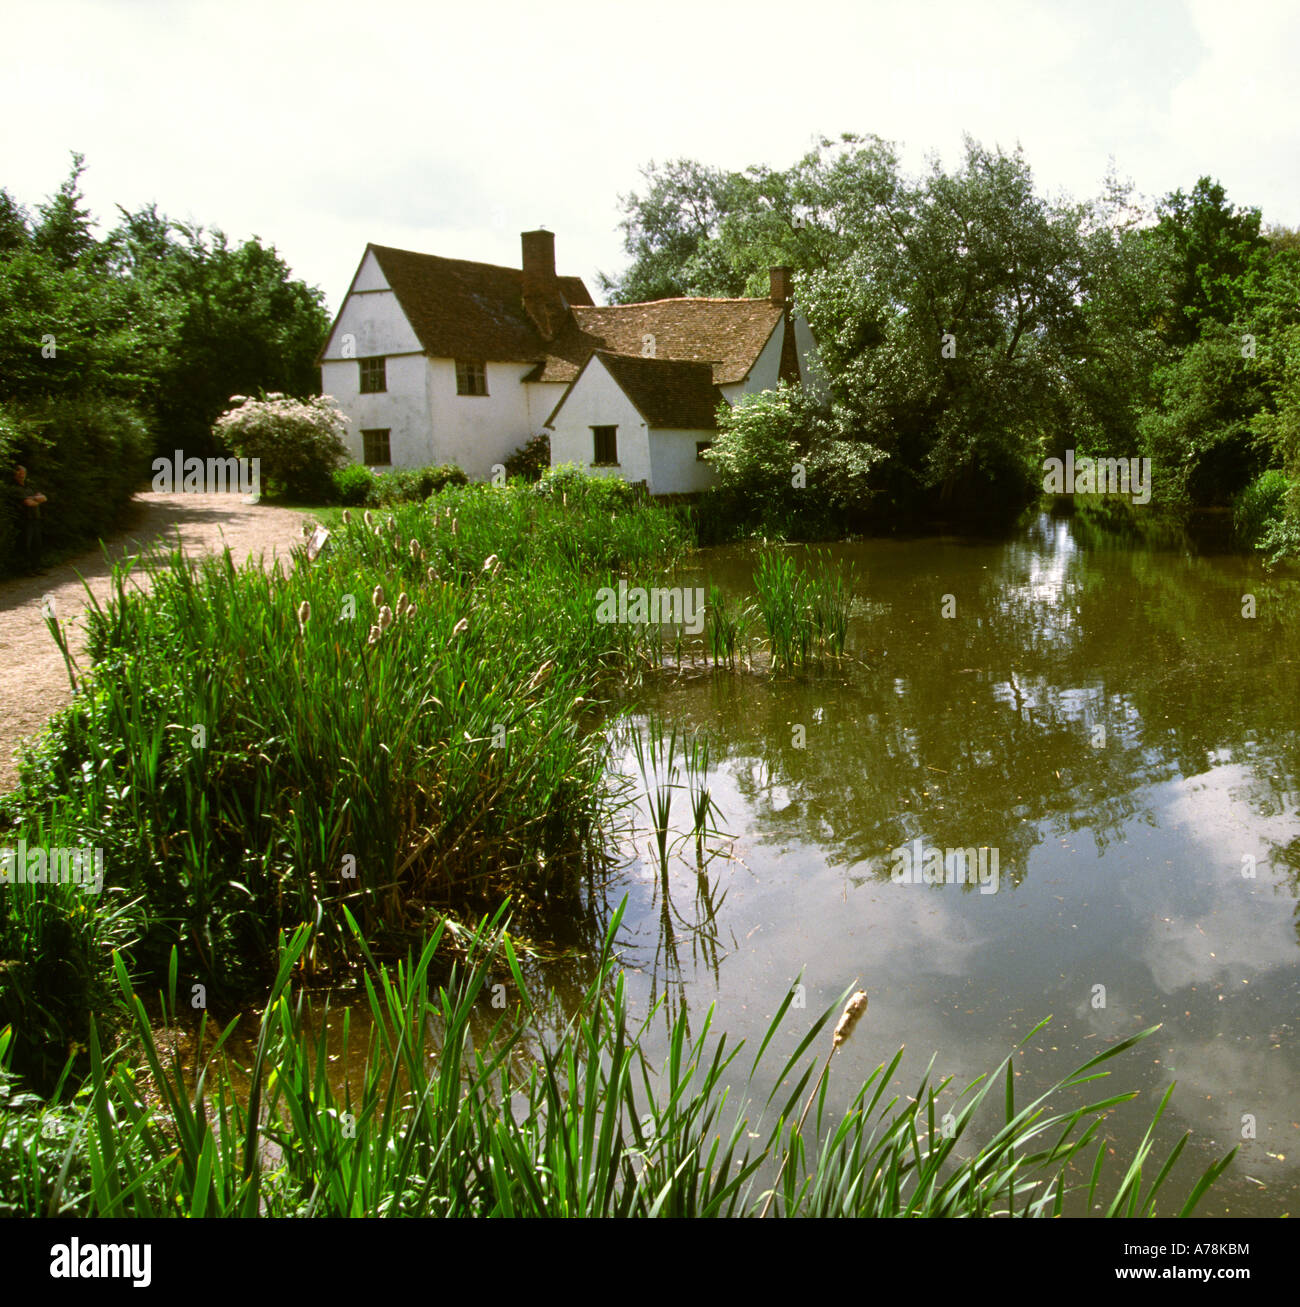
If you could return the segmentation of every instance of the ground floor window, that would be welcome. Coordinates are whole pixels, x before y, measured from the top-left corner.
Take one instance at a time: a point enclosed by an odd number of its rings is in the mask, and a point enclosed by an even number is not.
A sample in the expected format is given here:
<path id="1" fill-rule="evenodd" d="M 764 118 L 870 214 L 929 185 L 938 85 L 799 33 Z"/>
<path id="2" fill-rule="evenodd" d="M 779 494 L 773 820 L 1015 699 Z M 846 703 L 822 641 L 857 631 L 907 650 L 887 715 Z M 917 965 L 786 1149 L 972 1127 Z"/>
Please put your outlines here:
<path id="1" fill-rule="evenodd" d="M 363 440 L 363 463 L 369 466 L 391 464 L 390 446 L 390 429 L 363 429 L 361 433 Z"/>
<path id="2" fill-rule="evenodd" d="M 616 436 L 617 426 L 593 426 L 594 455 L 592 460 L 594 466 L 618 466 L 618 461 Z"/>
<path id="3" fill-rule="evenodd" d="M 712 446 L 712 441 L 696 441 L 696 455 L 697 461 L 706 461 L 703 456 Z"/>

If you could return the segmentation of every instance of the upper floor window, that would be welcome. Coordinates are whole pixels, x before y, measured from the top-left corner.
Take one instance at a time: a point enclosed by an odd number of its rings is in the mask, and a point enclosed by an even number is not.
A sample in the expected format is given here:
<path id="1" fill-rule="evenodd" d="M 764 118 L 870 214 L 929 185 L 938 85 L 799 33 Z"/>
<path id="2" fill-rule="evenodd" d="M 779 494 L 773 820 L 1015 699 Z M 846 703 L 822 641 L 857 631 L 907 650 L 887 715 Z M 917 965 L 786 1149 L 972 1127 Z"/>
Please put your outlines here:
<path id="1" fill-rule="evenodd" d="M 372 393 L 383 392 L 387 391 L 386 378 L 386 360 L 383 356 L 360 359 L 360 393 Z"/>
<path id="2" fill-rule="evenodd" d="M 478 361 L 468 361 L 456 360 L 457 395 L 484 396 L 488 395 L 485 363 Z"/>
<path id="3" fill-rule="evenodd" d="M 617 426 L 593 426 L 594 449 L 593 466 L 618 466 L 618 461 L 616 437 Z"/>

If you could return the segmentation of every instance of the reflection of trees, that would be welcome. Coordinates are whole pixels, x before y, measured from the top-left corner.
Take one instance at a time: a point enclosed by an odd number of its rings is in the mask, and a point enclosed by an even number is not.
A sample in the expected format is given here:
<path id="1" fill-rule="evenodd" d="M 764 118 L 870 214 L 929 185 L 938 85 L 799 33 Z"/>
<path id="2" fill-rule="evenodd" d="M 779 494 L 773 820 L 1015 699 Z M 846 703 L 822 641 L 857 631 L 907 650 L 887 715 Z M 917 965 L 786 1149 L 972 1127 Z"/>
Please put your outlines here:
<path id="1" fill-rule="evenodd" d="M 861 661 L 838 675 L 786 679 L 720 675 L 668 692 L 661 709 L 711 729 L 716 760 L 725 760 L 765 837 L 823 846 L 833 859 L 888 877 L 890 850 L 918 836 L 938 847 L 997 846 L 1003 878 L 1019 884 L 1036 841 L 1087 829 L 1101 851 L 1135 815 L 1155 819 L 1138 797 L 1143 787 L 1233 760 L 1253 770 L 1252 803 L 1274 811 L 1295 789 L 1298 747 L 1297 582 L 1266 577 L 1250 559 L 1198 557 L 1143 548 L 1079 550 L 1072 525 L 1043 516 L 1020 539 L 996 549 L 923 540 L 898 552 L 896 570 L 867 577 L 863 590 L 887 612 L 858 624 L 851 637 Z M 749 559 L 725 554 L 709 560 L 711 578 L 736 591 L 748 583 Z M 1255 593 L 1259 616 L 1241 618 L 1241 594 Z M 941 598 L 956 596 L 958 617 L 941 617 Z M 792 726 L 806 726 L 806 748 L 793 748 Z M 861 548 L 841 546 L 835 551 L 857 561 L 863 575 Z M 1105 745 L 1093 747 L 1093 728 L 1105 727 Z"/>

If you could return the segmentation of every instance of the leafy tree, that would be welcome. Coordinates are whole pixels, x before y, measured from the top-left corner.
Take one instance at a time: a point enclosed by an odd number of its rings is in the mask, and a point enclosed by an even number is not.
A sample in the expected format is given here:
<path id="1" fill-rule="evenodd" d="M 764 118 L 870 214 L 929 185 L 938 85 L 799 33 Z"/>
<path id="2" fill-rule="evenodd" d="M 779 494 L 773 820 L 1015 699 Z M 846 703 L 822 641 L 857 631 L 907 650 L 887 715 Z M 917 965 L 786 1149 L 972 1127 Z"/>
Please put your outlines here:
<path id="1" fill-rule="evenodd" d="M 31 247 L 31 221 L 26 209 L 17 202 L 6 189 L 0 187 L 0 260 L 17 252 Z"/>
<path id="2" fill-rule="evenodd" d="M 1265 399 L 1262 370 L 1256 361 L 1243 355 L 1242 337 L 1237 327 L 1208 322 L 1199 338 L 1156 374 L 1160 403 L 1142 415 L 1140 422 L 1146 450 L 1152 458 L 1157 499 L 1226 504 L 1261 471 L 1264 460 L 1258 451 L 1256 415 Z"/>
<path id="3" fill-rule="evenodd" d="M 888 511 L 913 510 L 934 502 L 986 504 L 994 487 L 1007 507 L 1034 491 L 1045 447 L 1064 445 L 1084 429 L 1098 439 L 1117 414 L 1127 413 L 1139 380 L 1121 345 L 1134 326 L 1133 286 L 1090 315 L 1087 292 L 1117 266 L 1138 270 L 1139 238 L 1103 227 L 1093 207 L 1041 198 L 1021 152 L 992 151 L 967 138 L 962 165 L 950 174 L 935 161 L 919 180 L 902 176 L 894 146 L 873 136 L 824 138 L 790 169 L 721 174 L 679 161 L 668 174 L 653 174 L 647 198 L 625 197 L 627 232 L 657 239 L 626 242 L 635 262 L 615 289 L 633 299 L 652 281 L 660 294 L 763 294 L 768 266 L 780 262 L 796 268 L 796 297 L 818 339 L 831 392 L 829 411 L 819 417 L 825 438 L 867 451 L 879 504 Z"/>
<path id="4" fill-rule="evenodd" d="M 55 194 L 38 207 L 39 218 L 32 233 L 33 248 L 49 257 L 59 269 L 71 268 L 97 247 L 92 228 L 93 219 L 83 205 L 84 198 L 79 189 L 80 178 L 85 169 L 83 154 L 74 153 L 72 171 Z"/>
<path id="5" fill-rule="evenodd" d="M 314 356 L 329 325 L 322 292 L 294 279 L 276 250 L 254 237 L 233 247 L 224 234 L 173 222 L 150 205 L 133 214 L 121 210 L 121 220 L 107 239 L 105 260 L 115 277 L 130 288 L 134 314 L 152 364 L 145 393 L 155 416 L 161 449 L 183 448 L 198 455 L 212 450 L 212 427 L 231 393 L 270 390 L 309 395 L 320 389 Z"/>
<path id="6" fill-rule="evenodd" d="M 1159 220 L 1150 237 L 1165 253 L 1167 292 L 1161 325 L 1164 336 L 1176 346 L 1187 346 L 1195 340 L 1208 320 L 1225 326 L 1246 316 L 1249 298 L 1263 276 L 1270 242 L 1261 233 L 1260 210 L 1235 208 L 1228 203 L 1223 185 L 1201 176 L 1189 196 L 1176 189 L 1157 205 Z"/>

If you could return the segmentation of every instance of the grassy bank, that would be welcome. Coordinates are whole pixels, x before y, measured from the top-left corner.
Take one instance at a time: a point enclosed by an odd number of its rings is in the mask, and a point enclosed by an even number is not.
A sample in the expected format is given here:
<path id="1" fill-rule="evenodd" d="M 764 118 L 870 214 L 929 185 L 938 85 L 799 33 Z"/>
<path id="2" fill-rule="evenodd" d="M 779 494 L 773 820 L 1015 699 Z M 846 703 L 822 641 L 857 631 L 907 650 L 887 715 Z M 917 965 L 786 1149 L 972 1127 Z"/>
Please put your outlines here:
<path id="1" fill-rule="evenodd" d="M 88 615 L 89 676 L 68 667 L 80 692 L 22 767 L 20 790 L 5 799 L 0 845 L 102 848 L 106 883 L 98 902 L 74 886 L 32 885 L 0 896 L 0 1026 L 14 1023 L 16 1061 L 45 1089 L 58 1077 L 69 1044 L 86 1045 L 86 1015 L 104 1000 L 110 945 L 122 948 L 132 974 L 155 982 L 176 948 L 182 975 L 213 998 L 261 995 L 274 975 L 278 932 L 308 921 L 314 929 L 304 969 L 325 978 L 354 965 L 343 925 L 346 906 L 377 950 L 400 949 L 450 909 L 492 907 L 509 892 L 522 910 L 569 907 L 602 843 L 606 790 L 601 711 L 607 693 L 657 661 L 660 626 L 595 622 L 596 591 L 622 573 L 652 580 L 690 544 L 680 519 L 606 483 L 573 483 L 553 494 L 524 487 L 461 487 L 377 516 L 354 514 L 313 564 L 300 553 L 289 576 L 267 575 L 255 560 L 237 569 L 226 554 L 191 565 L 179 553 L 155 560 L 153 595 L 138 594 L 119 568 L 111 604 Z"/>

